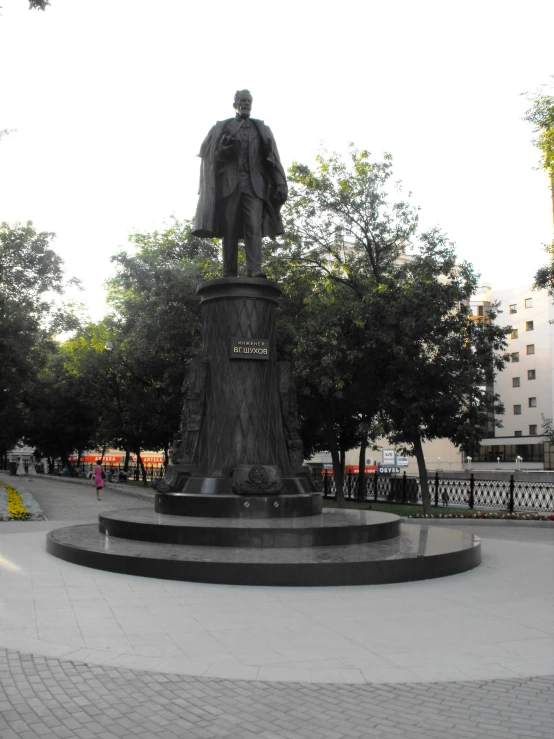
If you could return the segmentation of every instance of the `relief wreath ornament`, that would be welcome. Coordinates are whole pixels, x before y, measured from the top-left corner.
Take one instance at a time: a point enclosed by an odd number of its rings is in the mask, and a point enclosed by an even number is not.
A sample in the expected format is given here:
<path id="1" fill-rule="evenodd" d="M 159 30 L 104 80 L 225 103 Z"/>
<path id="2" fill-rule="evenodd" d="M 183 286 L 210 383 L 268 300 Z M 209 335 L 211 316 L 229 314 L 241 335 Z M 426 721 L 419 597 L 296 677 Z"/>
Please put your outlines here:
<path id="1" fill-rule="evenodd" d="M 235 469 L 233 476 L 233 488 L 234 492 L 240 495 L 259 495 L 276 494 L 282 489 L 282 479 L 278 468 L 274 466 L 264 465 L 255 465 L 251 466 L 241 465 Z"/>

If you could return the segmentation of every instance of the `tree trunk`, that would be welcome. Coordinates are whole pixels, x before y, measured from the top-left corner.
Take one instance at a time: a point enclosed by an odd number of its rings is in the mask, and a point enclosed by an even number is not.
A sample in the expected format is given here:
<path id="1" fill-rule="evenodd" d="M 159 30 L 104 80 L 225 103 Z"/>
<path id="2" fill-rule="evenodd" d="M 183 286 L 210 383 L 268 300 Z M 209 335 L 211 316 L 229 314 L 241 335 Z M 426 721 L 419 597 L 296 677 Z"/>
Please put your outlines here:
<path id="1" fill-rule="evenodd" d="M 327 432 L 327 436 L 333 465 L 337 507 L 341 508 L 345 508 L 344 489 L 344 456 L 341 452 L 334 426 L 334 419 L 331 407 L 333 402 L 325 403 L 323 407 L 323 413 Z"/>
<path id="2" fill-rule="evenodd" d="M 168 468 L 167 467 L 169 463 L 169 445 L 167 442 L 164 446 L 164 460 L 163 462 L 164 468 Z"/>
<path id="3" fill-rule="evenodd" d="M 330 450 L 332 458 L 336 495 L 336 502 L 338 508 L 345 508 L 344 489 L 344 469 L 340 455 L 340 454 L 338 445 L 334 439 L 330 446 Z"/>
<path id="4" fill-rule="evenodd" d="M 124 471 L 127 472 L 129 471 L 130 454 L 130 450 L 126 448 L 125 452 Z"/>
<path id="5" fill-rule="evenodd" d="M 77 475 L 75 469 L 68 456 L 62 453 L 61 458 L 62 464 L 62 468 L 66 466 L 69 471 L 69 476 L 72 477 L 76 477 Z"/>
<path id="6" fill-rule="evenodd" d="M 105 455 L 106 450 L 106 446 L 104 445 L 102 448 L 101 458 L 99 464 L 102 465 L 103 463 L 103 459 Z"/>
<path id="7" fill-rule="evenodd" d="M 367 447 L 367 443 L 365 439 L 361 443 L 359 455 L 359 465 L 358 482 L 357 499 L 358 503 L 364 502 L 365 498 L 365 487 L 366 483 L 365 470 L 365 458 Z"/>
<path id="8" fill-rule="evenodd" d="M 431 506 L 431 502 L 427 472 L 422 446 L 421 439 L 418 434 L 413 441 L 414 453 L 417 459 L 422 495 L 423 512 L 427 515 L 432 515 Z"/>

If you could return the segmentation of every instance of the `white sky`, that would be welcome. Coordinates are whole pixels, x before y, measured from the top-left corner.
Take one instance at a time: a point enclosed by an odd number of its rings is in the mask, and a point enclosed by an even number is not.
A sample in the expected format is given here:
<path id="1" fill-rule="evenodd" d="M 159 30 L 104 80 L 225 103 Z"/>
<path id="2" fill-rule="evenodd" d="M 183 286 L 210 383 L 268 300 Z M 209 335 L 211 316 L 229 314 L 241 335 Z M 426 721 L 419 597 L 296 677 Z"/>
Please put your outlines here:
<path id="1" fill-rule="evenodd" d="M 64 257 L 68 273 L 83 279 L 92 318 L 99 319 L 105 310 L 102 282 L 111 273 L 110 256 L 127 245 L 129 231 L 162 228 L 167 217 L 192 218 L 196 205 L 200 143 L 215 120 L 233 116 L 232 101 L 235 89 L 247 87 L 254 93 L 253 114 L 272 126 L 285 168 L 295 160 L 312 165 L 321 142 L 330 150 L 344 151 L 349 140 L 380 158 L 384 150 L 394 154 L 395 173 L 422 209 L 423 225 L 440 225 L 457 245 L 458 258 L 472 261 L 485 280 L 498 289 L 530 283 L 537 268 L 545 261 L 542 245 L 552 239 L 551 203 L 546 173 L 535 170 L 540 154 L 531 144 L 532 128 L 521 119 L 529 104 L 519 94 L 547 82 L 554 69 L 551 31 L 554 26 L 554 4 L 549 0 L 469 0 L 464 3 L 424 0 L 343 0 L 336 2 L 240 0 L 236 2 L 173 0 L 54 0 L 46 12 L 28 11 L 26 0 L 0 0 L 0 127 L 18 130 L 0 141 L 0 221 L 32 220 L 39 230 L 56 231 L 55 249 Z"/>

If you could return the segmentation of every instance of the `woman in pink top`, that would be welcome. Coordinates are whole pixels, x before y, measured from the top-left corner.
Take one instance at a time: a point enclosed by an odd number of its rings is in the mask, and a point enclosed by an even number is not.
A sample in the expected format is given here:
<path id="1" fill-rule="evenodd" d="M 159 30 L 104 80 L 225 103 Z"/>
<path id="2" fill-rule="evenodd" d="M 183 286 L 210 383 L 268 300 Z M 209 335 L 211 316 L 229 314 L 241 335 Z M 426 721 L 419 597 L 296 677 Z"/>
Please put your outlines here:
<path id="1" fill-rule="evenodd" d="M 97 499 L 101 501 L 101 492 L 104 486 L 104 482 L 105 474 L 101 465 L 100 460 L 98 460 L 94 468 L 93 473 L 93 480 L 96 487 L 97 495 Z"/>

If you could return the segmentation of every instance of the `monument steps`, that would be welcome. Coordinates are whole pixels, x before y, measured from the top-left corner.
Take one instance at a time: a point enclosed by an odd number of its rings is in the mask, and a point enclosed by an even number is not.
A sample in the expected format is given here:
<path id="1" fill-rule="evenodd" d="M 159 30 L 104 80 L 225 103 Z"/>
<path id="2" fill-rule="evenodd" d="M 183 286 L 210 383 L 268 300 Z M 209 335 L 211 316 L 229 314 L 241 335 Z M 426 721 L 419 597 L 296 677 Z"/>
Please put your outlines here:
<path id="1" fill-rule="evenodd" d="M 99 518 L 99 529 L 101 533 L 125 539 L 199 546 L 238 547 L 260 547 L 264 548 L 330 546 L 366 543 L 396 537 L 400 532 L 400 523 L 398 517 L 390 514 L 351 510 L 326 510 L 318 515 L 287 518 L 250 518 L 220 517 L 216 518 L 166 515 L 143 509 L 132 509 L 101 514 Z"/>
<path id="2" fill-rule="evenodd" d="M 178 580 L 243 585 L 296 586 L 322 586 L 380 584 L 431 578 L 459 573 L 477 566 L 481 560 L 480 539 L 465 532 L 413 524 L 401 524 L 399 535 L 378 541 L 345 545 L 311 546 L 206 546 L 134 540 L 103 534 L 95 523 L 54 530 L 47 535 L 47 551 L 62 559 L 77 564 L 124 574 Z M 280 527 L 259 527 L 266 530 L 287 530 Z M 299 523 L 296 518 L 289 523 L 292 530 Z M 206 527 L 211 527 L 215 520 L 205 519 Z M 233 530 L 222 525 L 217 530 Z M 248 526 L 245 530 L 256 531 L 255 527 Z"/>

